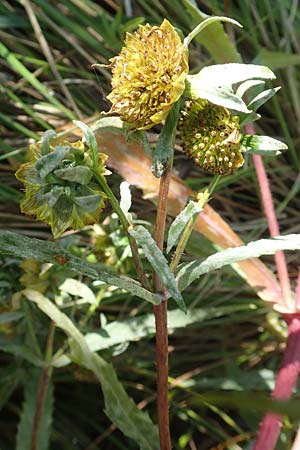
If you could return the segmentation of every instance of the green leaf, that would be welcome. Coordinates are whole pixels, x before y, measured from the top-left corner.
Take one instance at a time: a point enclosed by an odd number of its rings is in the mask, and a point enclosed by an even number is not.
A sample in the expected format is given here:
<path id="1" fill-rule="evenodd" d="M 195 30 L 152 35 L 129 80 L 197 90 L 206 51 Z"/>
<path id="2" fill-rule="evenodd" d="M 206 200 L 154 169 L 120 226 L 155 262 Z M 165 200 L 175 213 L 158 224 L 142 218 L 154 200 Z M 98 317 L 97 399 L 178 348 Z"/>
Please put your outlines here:
<path id="1" fill-rule="evenodd" d="M 41 372 L 40 370 L 32 370 L 24 380 L 24 400 L 21 418 L 18 428 L 16 450 L 32 450 L 32 432 L 34 419 L 36 408 L 38 392 L 39 392 L 38 388 L 40 380 Z M 48 383 L 45 398 L 41 412 L 39 432 L 38 449 L 41 450 L 46 450 L 49 448 L 51 427 L 53 408 L 53 388 L 51 383 Z"/>
<path id="2" fill-rule="evenodd" d="M 172 248 L 176 245 L 179 239 L 181 234 L 189 221 L 193 216 L 201 212 L 203 209 L 198 206 L 197 202 L 190 201 L 187 205 L 174 220 L 170 227 L 168 234 L 166 253 L 169 253 Z"/>
<path id="3" fill-rule="evenodd" d="M 294 65 L 300 65 L 300 54 L 290 54 L 286 52 L 276 52 L 270 51 L 264 48 L 262 48 L 256 57 L 254 63 L 257 64 L 261 64 L 265 65 L 269 67 L 273 70 L 277 70 L 277 69 L 290 67 Z"/>
<path id="4" fill-rule="evenodd" d="M 257 87 L 265 84 L 266 83 L 262 80 L 252 79 L 251 80 L 247 80 L 241 83 L 237 89 L 236 91 L 236 95 L 237 95 L 240 97 L 242 97 L 247 94 L 247 98 L 249 99 L 250 98 L 249 91 L 251 91 L 254 87 L 258 88 Z"/>
<path id="5" fill-rule="evenodd" d="M 101 195 L 97 194 L 93 194 L 93 195 L 80 196 L 72 198 L 73 202 L 77 205 L 85 212 L 91 213 L 94 211 L 99 207 L 100 203 L 103 198 Z"/>
<path id="6" fill-rule="evenodd" d="M 56 325 L 64 331 L 73 341 L 70 342 L 72 350 L 72 356 L 77 363 L 82 365 L 93 372 L 101 384 L 104 396 L 105 404 L 105 412 L 112 422 L 127 436 L 135 440 L 139 445 L 141 450 L 159 450 L 157 429 L 153 424 L 147 414 L 139 410 L 132 400 L 127 394 L 122 385 L 119 381 L 112 365 L 108 363 L 97 354 L 91 352 L 84 337 L 68 317 L 64 314 L 47 298 L 36 291 L 28 290 L 22 291 L 26 297 L 37 304 L 40 309 L 54 321 Z"/>
<path id="7" fill-rule="evenodd" d="M 50 150 L 50 143 L 51 139 L 53 139 L 57 136 L 55 131 L 53 130 L 47 130 L 44 134 L 41 141 L 41 154 L 44 155 L 48 154 Z"/>
<path id="8" fill-rule="evenodd" d="M 91 304 L 95 303 L 96 300 L 95 295 L 91 289 L 85 284 L 75 279 L 72 278 L 68 278 L 64 280 L 64 281 L 59 287 L 60 290 L 70 294 L 74 296 L 79 297 L 83 299 L 87 302 Z"/>
<path id="9" fill-rule="evenodd" d="M 102 117 L 97 121 L 95 123 L 92 127 L 92 129 L 94 133 L 109 132 L 114 132 L 123 133 L 125 132 L 124 128 L 124 124 L 122 120 L 117 116 L 105 116 L 103 117 Z"/>
<path id="10" fill-rule="evenodd" d="M 178 290 L 173 273 L 172 274 L 169 268 L 168 263 L 160 249 L 157 246 L 155 242 L 150 234 L 147 229 L 142 226 L 138 226 L 135 230 L 129 230 L 129 233 L 136 239 L 137 243 L 141 246 L 144 251 L 146 257 L 157 274 L 160 278 L 164 286 L 168 290 L 170 294 L 174 299 L 182 311 L 186 312 L 187 310 L 186 306 L 182 297 Z"/>
<path id="11" fill-rule="evenodd" d="M 196 260 L 192 262 L 180 265 L 177 275 L 178 284 L 181 290 L 185 289 L 185 288 L 202 275 L 213 270 L 219 269 L 223 267 L 246 259 L 259 257 L 263 255 L 271 255 L 281 250 L 300 250 L 300 234 L 292 234 L 285 236 L 280 236 L 273 239 L 262 239 L 243 246 L 227 249 L 210 256 L 204 260 Z"/>
<path id="12" fill-rule="evenodd" d="M 203 30 L 201 34 L 196 37 L 196 41 L 205 47 L 212 56 L 215 61 L 219 63 L 233 62 L 240 62 L 241 58 L 234 45 L 224 30 L 223 25 L 219 22 L 213 22 L 210 26 Z M 198 8 L 195 0 L 182 0 L 183 4 L 191 17 L 191 26 L 194 27 L 209 17 L 210 17 Z"/>
<path id="13" fill-rule="evenodd" d="M 13 312 L 1 313 L 0 316 L 0 324 L 4 324 L 13 322 L 18 320 L 23 317 L 23 312 L 19 311 L 15 311 L 17 312 Z"/>
<path id="14" fill-rule="evenodd" d="M 28 346 L 23 343 L 18 339 L 8 338 L 4 336 L 0 336 L 0 349 L 5 352 L 12 354 L 29 362 L 35 366 L 39 367 L 43 367 L 43 360 L 36 356 L 32 348 Z"/>
<path id="15" fill-rule="evenodd" d="M 238 22 L 230 18 L 222 16 L 213 16 L 215 17 L 210 17 L 205 19 L 193 29 L 191 33 L 184 39 L 184 43 L 185 47 L 188 47 L 191 41 L 198 35 L 202 32 L 203 32 L 206 27 L 216 22 L 228 22 L 237 25 L 237 26 L 242 28 L 242 25 Z"/>
<path id="16" fill-rule="evenodd" d="M 58 264 L 62 258 L 65 267 L 79 274 L 88 276 L 89 278 L 100 280 L 110 285 L 116 286 L 154 304 L 159 304 L 161 301 L 161 295 L 154 294 L 141 287 L 139 283 L 125 276 L 119 275 L 110 268 L 101 264 L 92 264 L 67 252 L 57 244 L 44 241 L 38 239 L 30 238 L 14 233 L 4 231 L 0 231 L 0 253 L 7 253 L 27 259 L 35 259 L 44 262 Z"/>
<path id="17" fill-rule="evenodd" d="M 78 183 L 84 185 L 88 185 L 92 177 L 92 173 L 90 169 L 87 167 L 78 165 L 78 166 L 73 167 L 69 167 L 62 169 L 58 169 L 54 171 L 54 173 L 58 178 L 69 181 Z"/>
<path id="18" fill-rule="evenodd" d="M 277 87 L 275 88 L 269 89 L 264 91 L 259 94 L 249 103 L 248 104 L 248 108 L 252 110 L 253 111 L 257 111 L 257 109 L 265 103 L 275 95 L 281 88 L 282 87 Z"/>
<path id="19" fill-rule="evenodd" d="M 272 138 L 268 136 L 250 135 L 244 135 L 240 142 L 242 151 L 249 154 L 260 154 L 274 156 L 272 155 L 277 155 L 288 148 L 286 144 L 276 139 Z"/>
<path id="20" fill-rule="evenodd" d="M 35 163 L 35 167 L 39 174 L 41 178 L 44 178 L 49 174 L 57 167 L 58 167 L 63 159 L 70 149 L 70 147 L 66 146 L 56 146 L 55 151 L 46 154 L 38 159 L 39 160 Z"/>
<path id="21" fill-rule="evenodd" d="M 155 177 L 159 178 L 163 175 L 169 164 L 173 154 L 174 144 L 174 140 L 179 116 L 180 106 L 180 99 L 173 106 L 169 114 L 168 115 L 162 130 L 159 136 L 153 155 L 152 172 Z"/>
<path id="22" fill-rule="evenodd" d="M 120 321 L 114 321 L 101 327 L 101 332 L 97 333 L 96 332 L 86 333 L 85 338 L 91 351 L 98 351 L 126 342 L 134 342 L 146 337 L 152 337 L 155 333 L 155 320 L 153 314 L 146 314 Z M 226 316 L 236 315 L 240 312 L 250 311 L 253 310 L 253 304 L 243 304 L 213 308 L 196 308 L 185 313 L 178 309 L 168 311 L 168 325 L 169 329 L 184 328 L 192 324 L 204 322 L 216 318 Z"/>
<path id="23" fill-rule="evenodd" d="M 96 139 L 94 133 L 90 127 L 89 127 L 84 123 L 80 121 L 75 120 L 72 122 L 76 125 L 83 131 L 85 139 L 89 148 L 90 148 L 92 155 L 93 164 L 95 169 L 97 169 L 98 165 L 98 147 Z"/>

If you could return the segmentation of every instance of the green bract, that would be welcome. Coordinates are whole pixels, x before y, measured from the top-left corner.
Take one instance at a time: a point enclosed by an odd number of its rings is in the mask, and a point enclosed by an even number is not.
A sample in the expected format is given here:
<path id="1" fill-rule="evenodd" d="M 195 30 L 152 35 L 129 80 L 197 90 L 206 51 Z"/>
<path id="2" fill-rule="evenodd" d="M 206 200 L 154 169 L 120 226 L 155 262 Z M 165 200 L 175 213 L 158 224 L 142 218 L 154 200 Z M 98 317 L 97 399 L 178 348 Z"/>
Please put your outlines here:
<path id="1" fill-rule="evenodd" d="M 71 228 L 75 230 L 80 229 L 87 225 L 97 222 L 104 204 L 105 195 L 99 188 L 93 178 L 93 170 L 95 169 L 102 174 L 106 173 L 105 165 L 106 155 L 100 153 L 97 169 L 93 165 L 90 149 L 86 149 L 82 141 L 72 143 L 65 141 L 51 145 L 50 141 L 55 136 L 51 135 L 45 136 L 41 144 L 34 144 L 30 146 L 30 161 L 21 165 L 15 176 L 25 185 L 25 195 L 21 202 L 21 211 L 26 214 L 34 216 L 38 219 L 47 222 L 51 227 L 54 237 L 58 238 L 66 229 Z"/>

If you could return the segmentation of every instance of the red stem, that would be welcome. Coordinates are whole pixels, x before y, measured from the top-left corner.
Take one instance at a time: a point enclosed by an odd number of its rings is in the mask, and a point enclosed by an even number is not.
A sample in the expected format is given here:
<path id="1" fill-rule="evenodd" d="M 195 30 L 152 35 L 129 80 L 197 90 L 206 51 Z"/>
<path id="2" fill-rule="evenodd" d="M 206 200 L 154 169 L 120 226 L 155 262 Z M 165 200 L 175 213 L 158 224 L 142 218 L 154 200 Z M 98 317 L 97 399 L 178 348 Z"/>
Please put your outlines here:
<path id="1" fill-rule="evenodd" d="M 158 421 L 160 444 L 160 450 L 171 450 L 171 442 L 169 424 L 169 412 L 168 389 L 168 340 L 167 317 L 167 301 L 163 301 L 161 304 L 153 307 L 155 317 L 156 335 L 156 351 L 157 373 L 157 399 Z M 167 212 L 167 204 L 170 181 L 171 173 L 171 164 L 160 180 L 160 185 L 157 210 L 156 224 L 154 238 L 157 245 L 162 251 L 163 248 L 164 236 Z M 158 274 L 154 273 L 154 287 L 156 292 L 160 292 L 164 289 Z"/>
<path id="2" fill-rule="evenodd" d="M 272 394 L 272 397 L 277 400 L 286 400 L 290 398 L 300 373 L 300 315 L 293 315 L 289 316 L 286 316 L 285 319 L 289 325 L 288 328 L 288 333 L 287 346 L 284 355 L 282 366 L 277 376 L 274 390 Z M 283 419 L 281 415 L 273 413 L 267 413 L 261 424 L 253 450 L 273 450 L 275 446 L 280 433 Z"/>
<path id="3" fill-rule="evenodd" d="M 253 160 L 255 168 L 260 189 L 263 206 L 269 229 L 271 238 L 280 235 L 280 231 L 277 219 L 273 201 L 269 182 L 262 158 L 260 155 L 253 155 Z M 289 276 L 285 256 L 283 251 L 278 251 L 275 255 L 275 261 L 279 280 L 283 296 L 283 298 L 278 300 L 278 304 L 280 303 L 289 309 L 291 306 L 291 293 Z M 252 123 L 245 125 L 245 129 L 248 134 L 256 134 Z"/>

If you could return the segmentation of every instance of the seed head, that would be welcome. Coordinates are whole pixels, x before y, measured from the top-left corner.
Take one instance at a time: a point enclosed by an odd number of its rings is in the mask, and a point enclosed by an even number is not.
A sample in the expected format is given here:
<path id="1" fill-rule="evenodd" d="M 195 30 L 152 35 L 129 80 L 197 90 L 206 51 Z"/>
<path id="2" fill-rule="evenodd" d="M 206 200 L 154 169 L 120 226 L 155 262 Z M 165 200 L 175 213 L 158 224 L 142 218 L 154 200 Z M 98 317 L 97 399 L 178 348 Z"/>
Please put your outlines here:
<path id="1" fill-rule="evenodd" d="M 112 90 L 107 98 L 113 103 L 109 114 L 117 114 L 125 122 L 131 124 L 133 129 L 147 129 L 160 122 L 166 117 L 171 107 L 181 96 L 185 87 L 185 79 L 188 73 L 188 59 L 186 50 L 173 26 L 165 19 L 161 25 L 152 27 L 148 24 L 139 27 L 136 33 L 132 34 L 127 33 L 124 47 L 119 55 L 111 59 L 112 79 Z"/>
<path id="2" fill-rule="evenodd" d="M 187 101 L 179 122 L 180 137 L 183 144 L 183 150 L 194 159 L 197 164 L 204 169 L 212 173 L 223 175 L 229 174 L 234 170 L 242 166 L 244 162 L 240 147 L 239 120 L 238 116 L 232 116 L 230 112 L 225 108 L 210 103 L 206 100 L 197 99 Z"/>

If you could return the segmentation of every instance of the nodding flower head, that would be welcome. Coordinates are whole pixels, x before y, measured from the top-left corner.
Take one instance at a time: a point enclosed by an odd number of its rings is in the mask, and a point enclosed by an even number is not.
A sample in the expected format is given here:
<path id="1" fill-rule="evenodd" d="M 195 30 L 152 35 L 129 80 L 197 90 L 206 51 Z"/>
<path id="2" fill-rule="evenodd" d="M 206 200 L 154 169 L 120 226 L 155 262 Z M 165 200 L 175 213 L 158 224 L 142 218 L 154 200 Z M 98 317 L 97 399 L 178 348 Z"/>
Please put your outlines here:
<path id="1" fill-rule="evenodd" d="M 132 34 L 127 33 L 125 43 L 119 55 L 111 59 L 112 79 L 112 90 L 108 97 L 112 104 L 109 114 L 119 115 L 122 120 L 130 124 L 135 129 L 148 129 L 160 122 L 166 117 L 171 107 L 181 96 L 185 87 L 185 80 L 188 73 L 188 60 L 187 51 L 174 28 L 168 21 L 164 20 L 161 25 L 152 27 L 148 24 L 139 27 L 136 33 Z"/>
<path id="2" fill-rule="evenodd" d="M 55 238 L 59 237 L 68 227 L 77 230 L 89 224 L 93 224 L 97 222 L 104 204 L 105 196 L 94 181 L 93 176 L 90 149 L 86 149 L 82 141 L 73 142 L 63 141 L 59 145 L 43 144 L 34 144 L 30 146 L 30 161 L 20 166 L 15 176 L 25 185 L 25 195 L 21 201 L 21 211 L 26 214 L 34 216 L 38 219 L 46 222 L 50 225 Z M 105 174 L 105 165 L 106 155 L 99 154 L 99 171 Z"/>
<path id="3" fill-rule="evenodd" d="M 205 100 L 198 99 L 186 101 L 185 106 L 181 114 L 179 125 L 180 136 L 183 146 L 184 152 L 191 156 L 200 167 L 209 172 L 222 175 L 230 174 L 235 169 L 242 167 L 244 160 L 241 152 L 239 126 L 239 118 L 231 114 L 226 108 L 212 104 Z"/>

